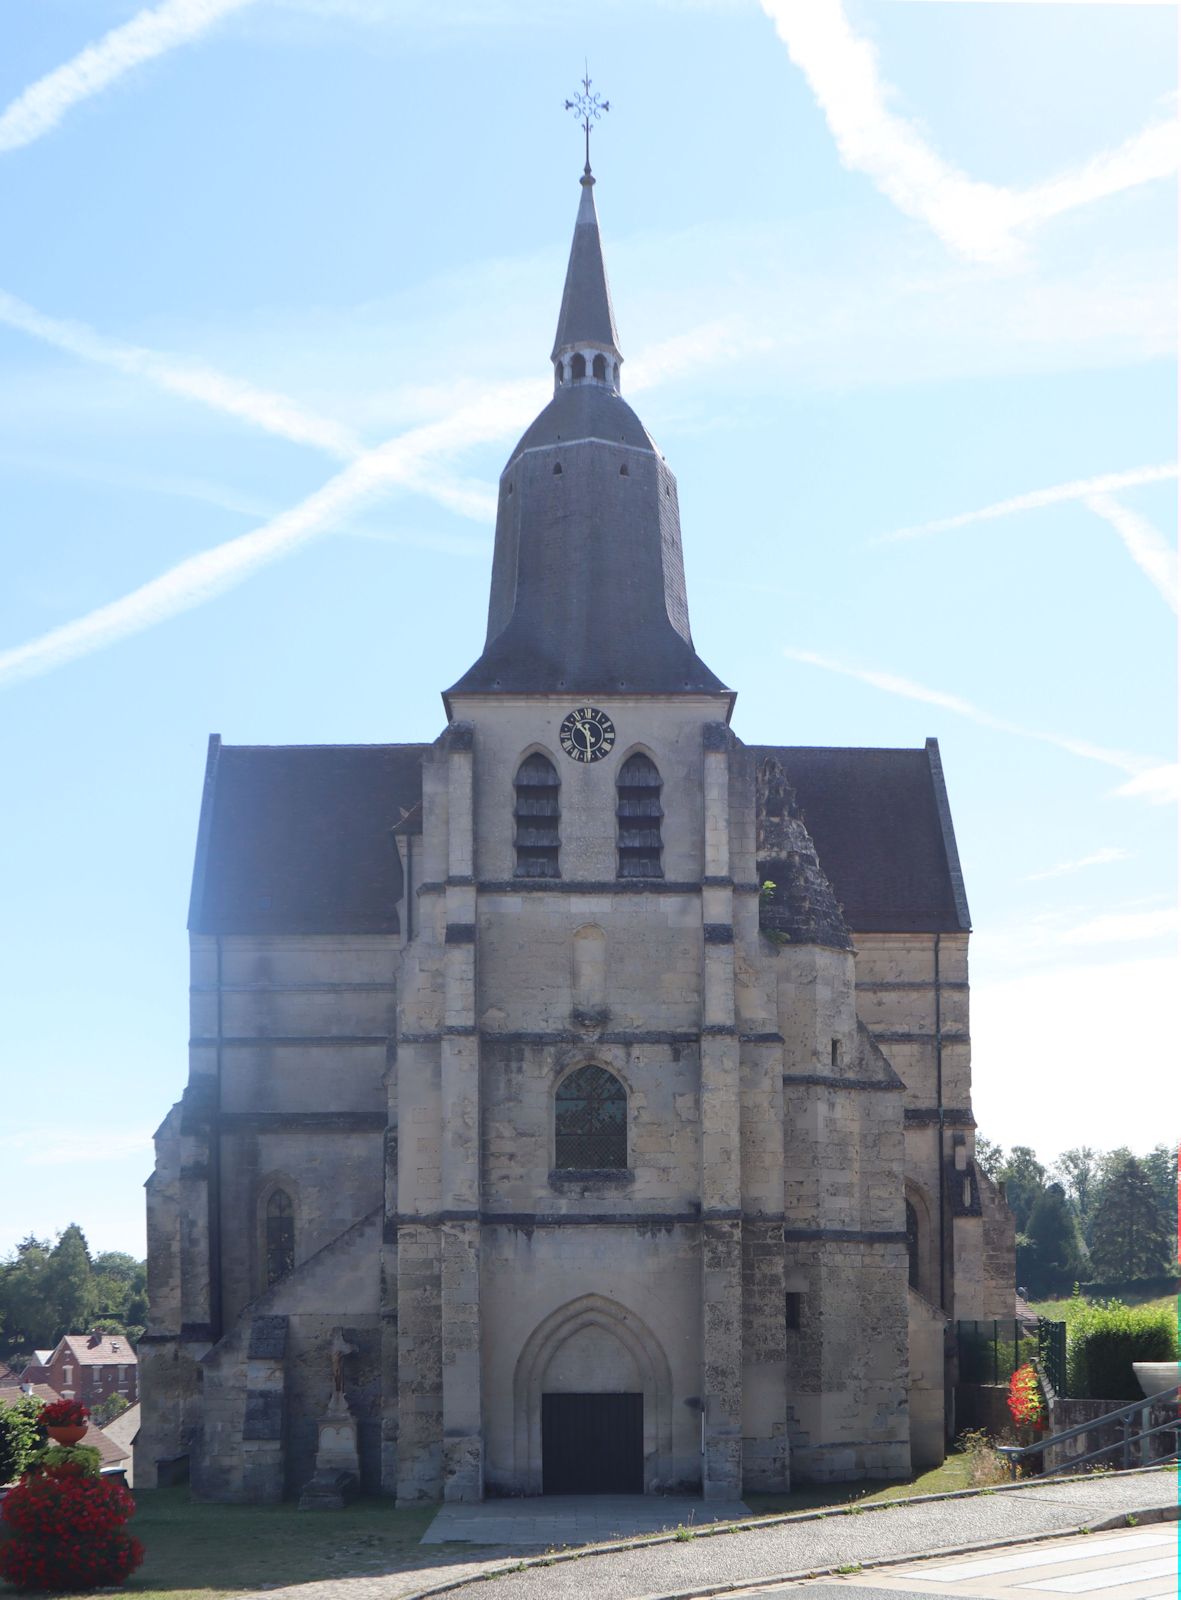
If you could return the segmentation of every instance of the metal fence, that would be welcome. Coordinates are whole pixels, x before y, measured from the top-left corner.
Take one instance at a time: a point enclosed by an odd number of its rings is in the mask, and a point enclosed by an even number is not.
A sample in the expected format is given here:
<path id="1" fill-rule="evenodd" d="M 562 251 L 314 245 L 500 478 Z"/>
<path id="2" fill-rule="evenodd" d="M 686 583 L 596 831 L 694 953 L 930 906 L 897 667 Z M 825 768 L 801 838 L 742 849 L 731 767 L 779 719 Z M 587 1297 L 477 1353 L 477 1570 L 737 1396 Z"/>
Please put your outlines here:
<path id="1" fill-rule="evenodd" d="M 1035 1327 L 1014 1318 L 956 1322 L 956 1334 L 960 1384 L 1006 1385 L 1015 1370 L 1028 1362 L 1038 1361 L 1055 1392 L 1063 1396 L 1066 1391 L 1066 1324 L 1039 1318 Z"/>

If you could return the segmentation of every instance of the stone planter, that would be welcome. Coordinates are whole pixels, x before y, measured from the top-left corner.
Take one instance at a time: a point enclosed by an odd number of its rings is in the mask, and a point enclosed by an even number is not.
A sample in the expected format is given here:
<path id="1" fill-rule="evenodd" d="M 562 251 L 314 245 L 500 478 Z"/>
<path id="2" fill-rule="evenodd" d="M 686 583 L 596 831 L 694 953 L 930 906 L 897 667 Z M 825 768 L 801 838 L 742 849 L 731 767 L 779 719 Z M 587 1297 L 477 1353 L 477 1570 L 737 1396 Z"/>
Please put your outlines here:
<path id="1" fill-rule="evenodd" d="M 1181 1381 L 1181 1360 L 1171 1362 L 1133 1362 L 1133 1370 L 1145 1396 L 1150 1397 L 1177 1386 Z"/>
<path id="2" fill-rule="evenodd" d="M 71 1446 L 79 1443 L 84 1437 L 87 1431 L 87 1424 L 73 1426 L 55 1425 L 47 1425 L 45 1431 L 50 1439 L 63 1446 Z"/>

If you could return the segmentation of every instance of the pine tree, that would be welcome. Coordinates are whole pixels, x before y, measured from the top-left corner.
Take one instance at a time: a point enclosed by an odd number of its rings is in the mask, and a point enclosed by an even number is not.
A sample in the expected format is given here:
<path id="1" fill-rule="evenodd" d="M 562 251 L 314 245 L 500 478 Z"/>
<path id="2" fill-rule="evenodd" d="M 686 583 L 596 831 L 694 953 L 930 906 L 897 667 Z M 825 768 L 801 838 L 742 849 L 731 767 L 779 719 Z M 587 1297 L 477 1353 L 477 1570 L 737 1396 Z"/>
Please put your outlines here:
<path id="1" fill-rule="evenodd" d="M 1176 1256 L 1178 1241 L 1178 1149 L 1176 1144 L 1166 1145 L 1161 1144 L 1150 1151 L 1142 1160 L 1141 1164 L 1157 1198 L 1166 1222 Z"/>
<path id="2" fill-rule="evenodd" d="M 1093 1270 L 1100 1279 L 1123 1280 L 1151 1277 L 1165 1272 L 1173 1255 L 1174 1243 L 1152 1185 L 1139 1161 L 1128 1153 L 1120 1152 L 1122 1158 L 1118 1165 L 1112 1164 L 1094 1215 L 1091 1253 Z"/>
<path id="3" fill-rule="evenodd" d="M 52 1308 L 55 1320 L 54 1343 L 66 1333 L 87 1331 L 94 1305 L 94 1288 L 91 1258 L 84 1233 L 78 1225 L 72 1223 L 62 1233 L 47 1260 L 44 1277 L 44 1293 L 48 1306 Z"/>
<path id="4" fill-rule="evenodd" d="M 1072 1148 L 1062 1153 L 1055 1164 L 1054 1176 L 1062 1184 L 1071 1203 L 1084 1239 L 1089 1242 L 1090 1227 L 1101 1181 L 1101 1159 L 1099 1153 L 1089 1146 Z"/>
<path id="5" fill-rule="evenodd" d="M 997 1176 L 1004 1184 L 1007 1203 L 1014 1216 L 1018 1233 L 1024 1232 L 1030 1215 L 1045 1186 L 1046 1172 L 1032 1148 L 1024 1146 L 1014 1146 Z"/>
<path id="6" fill-rule="evenodd" d="M 1086 1260 L 1077 1224 L 1061 1184 L 1052 1181 L 1034 1204 L 1027 1222 L 1019 1269 L 1020 1280 L 1038 1294 L 1054 1295 L 1066 1292 L 1086 1275 Z"/>

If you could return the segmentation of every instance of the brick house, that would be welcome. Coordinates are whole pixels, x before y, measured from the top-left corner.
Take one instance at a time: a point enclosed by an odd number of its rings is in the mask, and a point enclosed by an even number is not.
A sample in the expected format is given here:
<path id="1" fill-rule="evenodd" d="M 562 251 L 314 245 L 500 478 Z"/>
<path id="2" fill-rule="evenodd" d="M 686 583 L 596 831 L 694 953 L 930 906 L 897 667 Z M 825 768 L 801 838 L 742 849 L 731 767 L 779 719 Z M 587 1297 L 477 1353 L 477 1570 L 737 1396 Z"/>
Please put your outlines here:
<path id="1" fill-rule="evenodd" d="M 44 1377 L 38 1377 L 36 1381 L 47 1383 L 63 1397 L 78 1399 L 91 1410 L 116 1393 L 125 1398 L 130 1406 L 138 1402 L 138 1370 L 136 1353 L 123 1334 L 92 1333 L 64 1335 L 43 1366 Z M 34 1381 L 25 1376 L 21 1381 Z"/>

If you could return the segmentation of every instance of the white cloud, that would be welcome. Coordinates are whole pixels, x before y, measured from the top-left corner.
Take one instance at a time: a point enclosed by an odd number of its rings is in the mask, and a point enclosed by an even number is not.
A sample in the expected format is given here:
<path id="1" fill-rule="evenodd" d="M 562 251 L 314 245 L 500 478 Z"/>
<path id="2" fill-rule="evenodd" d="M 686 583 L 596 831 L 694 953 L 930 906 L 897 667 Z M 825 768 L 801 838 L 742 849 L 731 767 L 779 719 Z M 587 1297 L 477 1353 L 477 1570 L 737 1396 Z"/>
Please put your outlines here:
<path id="1" fill-rule="evenodd" d="M 1129 859 L 1131 854 L 1127 849 L 1120 847 L 1103 847 L 1087 856 L 1055 865 L 1027 875 L 1026 881 L 1041 881 L 1073 874 L 1093 866 L 1113 863 Z"/>
<path id="2" fill-rule="evenodd" d="M 1025 493 L 981 508 L 878 536 L 874 543 L 897 542 L 951 531 L 983 521 L 991 520 L 1072 500 L 1085 501 L 1123 489 L 1176 479 L 1178 475 L 1178 464 L 1170 463 L 1104 474 Z"/>
<path id="3" fill-rule="evenodd" d="M 926 223 L 947 245 L 961 255 L 979 261 L 1005 260 L 1016 254 L 1018 230 L 1121 191 L 1174 173 L 1178 164 L 1178 129 L 1172 118 L 1153 123 L 1115 149 L 1100 154 L 1080 168 L 1022 191 L 972 179 L 937 152 L 916 124 L 888 108 L 894 89 L 880 74 L 875 47 L 853 30 L 840 0 L 760 0 L 791 58 L 804 74 L 824 114 L 844 166 L 866 174 L 903 213 Z"/>
<path id="4" fill-rule="evenodd" d="M 56 1126 L 26 1129 L 19 1133 L 0 1136 L 0 1149 L 31 1167 L 105 1163 L 119 1161 L 131 1156 L 142 1155 L 150 1161 L 153 1149 L 153 1136 L 150 1129 L 106 1131 L 98 1135 L 90 1129 L 73 1131 Z"/>
<path id="5" fill-rule="evenodd" d="M 1146 798 L 1150 803 L 1167 804 L 1181 802 L 1181 767 L 1174 763 L 1154 766 L 1136 775 L 1120 786 L 1115 792 L 1118 796 L 1125 797 Z"/>
<path id="6" fill-rule="evenodd" d="M 994 715 L 951 693 L 929 688 L 897 675 L 874 669 L 861 668 L 807 651 L 785 648 L 783 653 L 788 658 L 857 680 L 890 694 L 936 706 L 991 729 L 1050 745 L 1086 759 L 1092 760 L 1138 777 L 1153 766 L 1146 758 L 1062 735 L 1036 730 Z M 1118 793 L 1130 792 L 1127 784 Z"/>
<path id="7" fill-rule="evenodd" d="M 0 154 L 30 144 L 54 128 L 74 106 L 104 90 L 131 69 L 195 39 L 227 15 L 252 4 L 255 0 L 167 0 L 157 7 L 144 9 L 47 75 L 30 85 L 0 115 Z"/>
<path id="8" fill-rule="evenodd" d="M 1063 931 L 1059 936 L 1059 943 L 1066 945 L 1101 945 L 1152 940 L 1176 934 L 1178 927 L 1178 915 L 1176 907 L 1143 911 L 1110 913 L 1096 917 Z"/>
<path id="9" fill-rule="evenodd" d="M 973 1106 L 982 1133 L 1005 1144 L 1032 1144 L 1044 1161 L 1077 1144 L 1096 1143 L 1096 1109 L 1101 1107 L 1102 1144 L 1109 1149 L 1124 1143 L 1144 1152 L 1175 1131 L 1161 1126 L 1160 1095 L 1118 1091 L 1113 1085 L 1165 1082 L 1179 972 L 1176 960 L 1166 957 L 1059 965 L 1010 979 L 992 979 L 984 955 L 975 956 L 972 996 L 972 1054 Z"/>
<path id="10" fill-rule="evenodd" d="M 1115 529 L 1131 558 L 1152 583 L 1175 613 L 1178 609 L 1178 553 L 1170 548 L 1160 533 L 1147 518 L 1125 506 L 1108 494 L 1095 493 L 1085 496 L 1084 504 Z"/>

